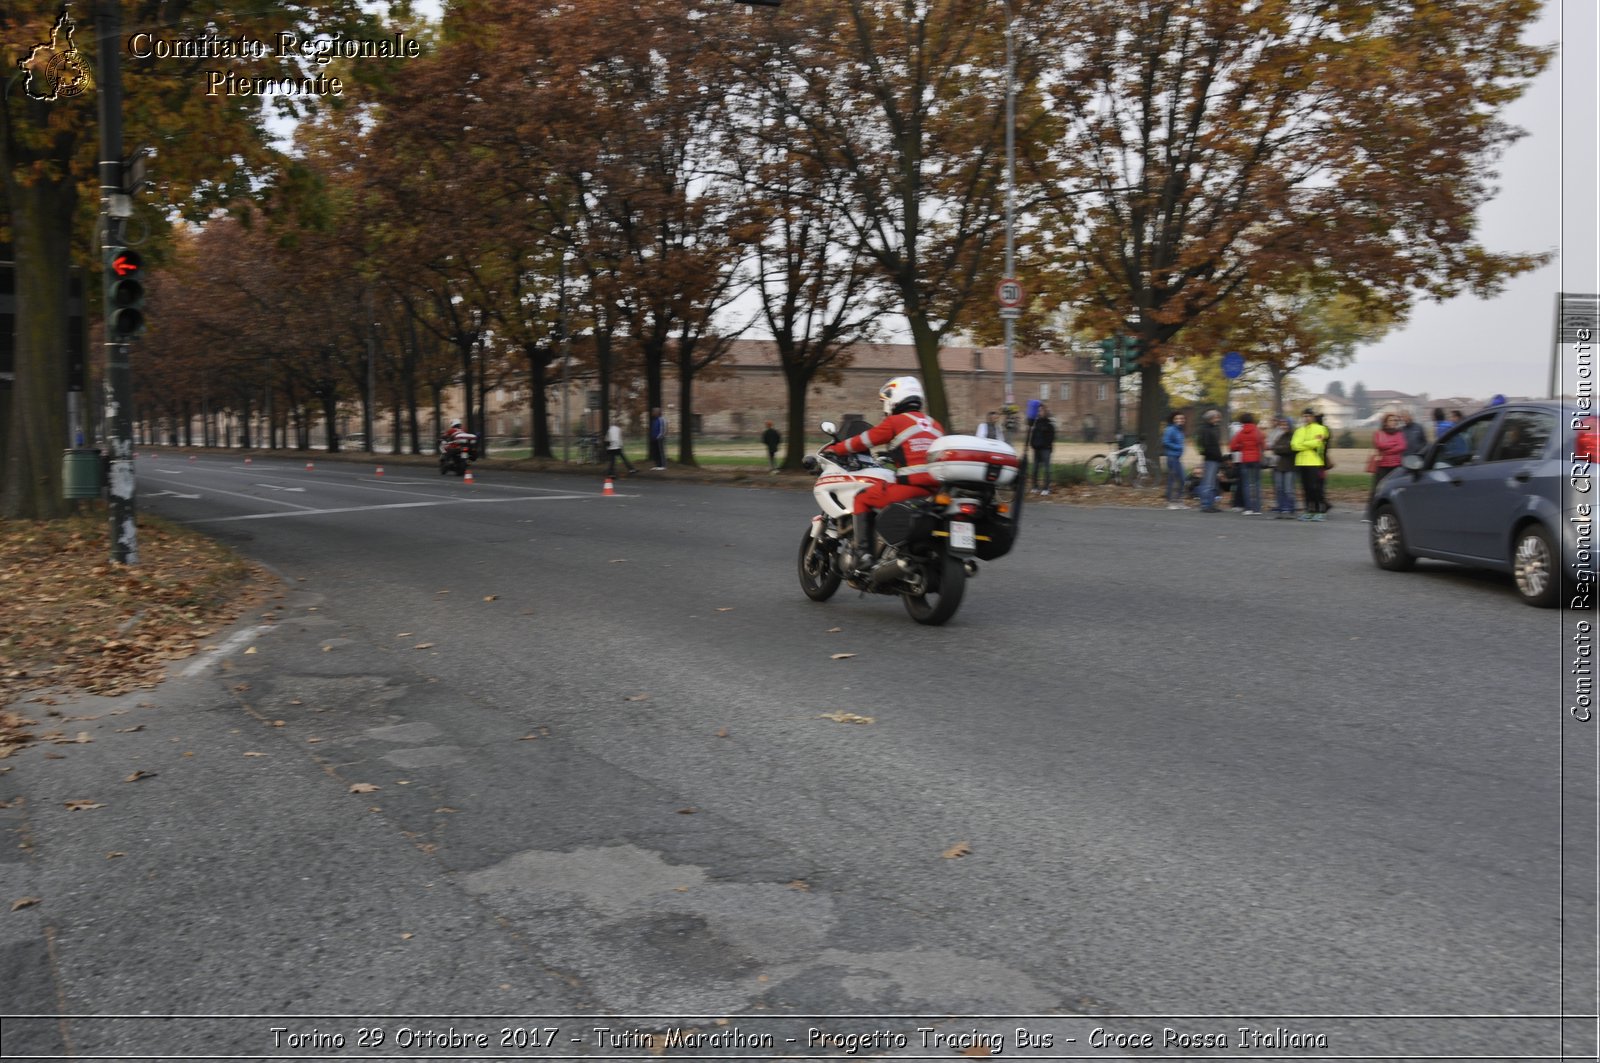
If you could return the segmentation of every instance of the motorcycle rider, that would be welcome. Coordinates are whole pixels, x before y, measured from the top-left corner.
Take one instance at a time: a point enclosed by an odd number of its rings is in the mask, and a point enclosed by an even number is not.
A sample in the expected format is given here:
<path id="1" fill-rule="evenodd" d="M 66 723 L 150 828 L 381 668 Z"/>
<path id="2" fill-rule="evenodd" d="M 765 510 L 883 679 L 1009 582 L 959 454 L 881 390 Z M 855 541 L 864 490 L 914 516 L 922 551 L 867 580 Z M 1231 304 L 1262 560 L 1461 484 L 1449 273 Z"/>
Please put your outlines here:
<path id="1" fill-rule="evenodd" d="M 835 456 L 857 453 L 870 453 L 873 447 L 887 447 L 896 466 L 896 483 L 873 484 L 857 494 L 853 502 L 854 556 L 853 567 L 858 578 L 871 570 L 873 563 L 874 525 L 877 511 L 893 503 L 931 495 L 939 483 L 926 469 L 926 453 L 930 445 L 945 433 L 941 425 L 923 412 L 924 394 L 920 381 L 911 375 L 891 378 L 879 391 L 886 418 L 862 433 L 825 446 L 824 453 Z"/>
<path id="2" fill-rule="evenodd" d="M 450 425 L 443 434 L 442 439 L 444 443 L 448 445 L 460 437 L 466 436 L 470 438 L 470 434 L 464 430 L 460 419 L 452 419 Z M 466 448 L 469 458 L 475 458 L 475 448 L 469 443 Z"/>

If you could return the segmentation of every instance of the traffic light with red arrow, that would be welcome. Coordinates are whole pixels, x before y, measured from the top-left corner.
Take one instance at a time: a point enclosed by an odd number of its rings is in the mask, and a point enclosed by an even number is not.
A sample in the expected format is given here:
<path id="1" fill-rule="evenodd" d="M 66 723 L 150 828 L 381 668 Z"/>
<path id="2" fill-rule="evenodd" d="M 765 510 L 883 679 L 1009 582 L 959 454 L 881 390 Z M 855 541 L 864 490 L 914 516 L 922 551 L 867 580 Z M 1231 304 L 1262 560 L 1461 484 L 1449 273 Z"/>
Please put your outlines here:
<path id="1" fill-rule="evenodd" d="M 145 325 L 143 264 L 142 257 L 136 250 L 119 247 L 107 248 L 105 259 L 106 321 L 107 337 L 114 342 L 123 342 L 142 334 Z"/>

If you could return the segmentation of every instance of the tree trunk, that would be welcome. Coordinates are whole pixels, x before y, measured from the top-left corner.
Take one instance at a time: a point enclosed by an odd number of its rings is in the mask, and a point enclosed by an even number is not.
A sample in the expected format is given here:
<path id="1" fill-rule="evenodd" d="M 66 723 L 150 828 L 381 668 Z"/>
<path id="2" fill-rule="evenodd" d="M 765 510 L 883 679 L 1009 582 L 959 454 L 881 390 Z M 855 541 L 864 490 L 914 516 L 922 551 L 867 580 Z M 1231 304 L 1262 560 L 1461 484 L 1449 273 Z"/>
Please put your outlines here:
<path id="1" fill-rule="evenodd" d="M 553 360 L 548 350 L 529 344 L 526 348 L 529 364 L 530 409 L 530 434 L 531 456 L 537 458 L 554 458 L 551 446 L 551 434 L 548 422 L 547 370 Z"/>
<path id="2" fill-rule="evenodd" d="M 693 420 L 693 376 L 692 353 L 686 350 L 681 357 L 679 371 L 679 416 L 680 450 L 678 461 L 681 465 L 695 468 Z"/>
<path id="3" fill-rule="evenodd" d="M 926 397 L 925 411 L 949 431 L 953 429 L 949 416 L 947 396 L 939 361 L 940 347 L 940 336 L 921 315 L 908 316 L 920 371 L 921 380 Z"/>
<path id="4" fill-rule="evenodd" d="M 5 151 L 6 185 L 16 257 L 15 362 L 8 435 L 3 456 L 4 483 L 0 490 L 0 516 L 11 519 L 53 520 L 65 517 L 71 510 L 63 495 L 61 451 L 69 444 L 67 416 L 70 237 L 78 197 L 71 178 L 50 178 L 37 172 L 26 186 L 16 181 L 19 161 L 8 147 Z"/>
<path id="5" fill-rule="evenodd" d="M 790 363 L 786 358 L 784 368 L 788 398 L 787 407 L 786 450 L 782 468 L 790 470 L 798 470 L 805 455 L 806 414 L 807 394 L 813 374 L 807 367 Z"/>

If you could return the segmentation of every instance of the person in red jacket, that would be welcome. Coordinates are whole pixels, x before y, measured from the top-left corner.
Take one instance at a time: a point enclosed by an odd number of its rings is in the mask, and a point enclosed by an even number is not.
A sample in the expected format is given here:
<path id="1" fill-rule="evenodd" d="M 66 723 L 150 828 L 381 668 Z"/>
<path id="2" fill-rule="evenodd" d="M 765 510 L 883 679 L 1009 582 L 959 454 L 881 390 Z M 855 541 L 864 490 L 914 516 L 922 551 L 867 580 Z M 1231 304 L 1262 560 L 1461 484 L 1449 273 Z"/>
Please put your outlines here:
<path id="1" fill-rule="evenodd" d="M 944 434 L 942 426 L 923 412 L 924 394 L 920 381 L 916 377 L 903 376 L 890 379 L 879 392 L 887 418 L 864 432 L 824 447 L 826 453 L 837 455 L 868 453 L 875 447 L 887 447 L 896 466 L 896 483 L 873 484 L 856 495 L 853 503 L 854 559 L 851 566 L 858 575 L 871 569 L 873 561 L 875 513 L 887 505 L 932 494 L 939 482 L 927 471 L 926 456 L 929 446 Z"/>
<path id="2" fill-rule="evenodd" d="M 1264 443 L 1264 439 L 1252 413 L 1244 412 L 1239 417 L 1240 427 L 1232 437 L 1230 448 L 1237 456 L 1242 494 L 1241 503 L 1245 515 L 1259 514 L 1261 502 L 1260 470 Z"/>

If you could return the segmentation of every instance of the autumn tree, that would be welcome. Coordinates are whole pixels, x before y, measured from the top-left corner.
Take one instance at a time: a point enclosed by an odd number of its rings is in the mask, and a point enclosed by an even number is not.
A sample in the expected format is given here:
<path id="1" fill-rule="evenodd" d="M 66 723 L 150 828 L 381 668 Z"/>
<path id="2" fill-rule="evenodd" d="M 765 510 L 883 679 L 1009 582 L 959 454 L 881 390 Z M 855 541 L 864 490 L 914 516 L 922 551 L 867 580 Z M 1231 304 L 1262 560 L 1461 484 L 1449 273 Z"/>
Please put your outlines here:
<path id="1" fill-rule="evenodd" d="M 1056 298 L 1075 306 L 1103 331 L 1136 334 L 1149 352 L 1141 370 L 1140 432 L 1153 439 L 1165 407 L 1161 360 L 1182 331 L 1251 289 L 1282 290 L 1300 275 L 1335 278 L 1340 290 L 1382 299 L 1397 318 L 1419 297 L 1443 298 L 1465 289 L 1484 295 L 1541 260 L 1539 256 L 1490 253 L 1473 236 L 1477 210 L 1493 190 L 1492 160 L 1519 134 L 1498 116 L 1541 68 L 1548 55 L 1520 40 L 1540 6 L 1535 0 L 1482 0 L 1466 4 L 1331 4 L 1316 0 L 1265 0 L 1242 8 L 1229 0 L 1148 0 L 1088 5 L 1072 0 L 1050 0 L 1069 13 L 1055 38 L 1050 104 L 1061 121 L 1047 208 L 1062 271 Z"/>
<path id="2" fill-rule="evenodd" d="M 1304 369 L 1339 369 L 1353 362 L 1360 347 L 1378 341 L 1400 322 L 1390 298 L 1336 277 L 1310 275 L 1289 277 L 1281 289 L 1259 287 L 1243 289 L 1181 332 L 1167 345 L 1170 356 L 1192 355 L 1216 361 L 1224 351 L 1236 350 L 1245 356 L 1248 374 L 1261 374 L 1271 387 L 1274 413 L 1284 415 L 1286 390 L 1290 376 Z M 1342 394 L 1336 381 L 1328 386 L 1329 394 Z"/>
<path id="3" fill-rule="evenodd" d="M 1030 102 L 1040 74 L 1034 19 L 1050 14 L 1041 4 L 995 4 L 987 0 L 928 0 L 918 3 L 885 3 L 874 0 L 817 0 L 783 9 L 761 33 L 766 41 L 750 71 L 764 72 L 779 118 L 769 128 L 774 141 L 808 154 L 836 190 L 836 208 L 851 222 L 855 245 L 870 257 L 909 328 L 932 415 L 949 425 L 949 408 L 938 356 L 943 343 L 969 319 L 993 311 L 988 295 L 998 266 L 1005 214 L 1005 25 L 1009 15 L 1018 24 L 1016 74 L 1022 140 L 1031 137 L 1040 112 Z"/>
<path id="4" fill-rule="evenodd" d="M 98 199 L 96 90 L 49 102 L 32 98 L 17 81 L 0 102 L 0 170 L 4 170 L 4 205 L 18 267 L 14 387 L 0 447 L 0 516 L 48 518 L 64 515 L 59 451 L 67 435 L 64 413 L 66 382 L 58 354 L 67 347 L 67 274 L 74 261 L 99 276 L 98 248 L 91 245 Z M 250 195 L 273 160 L 262 96 L 206 96 L 202 71 L 216 60 L 123 57 L 125 143 L 151 145 L 155 183 L 137 217 L 154 236 L 147 263 L 158 264 L 169 210 L 196 217 Z M 164 38 L 195 38 L 226 25 L 232 34 L 270 40 L 279 30 L 305 35 L 343 30 L 357 34 L 372 21 L 356 0 L 256 0 L 225 4 L 208 0 L 120 0 L 123 39 L 112 43 L 122 49 L 131 33 L 148 32 Z M 35 43 L 47 42 L 62 6 L 54 0 L 9 0 L 0 11 L 0 67 L 14 72 Z M 229 59 L 229 68 L 242 75 L 294 76 L 302 73 L 298 57 L 273 54 L 257 59 Z M 73 42 L 92 69 L 98 46 L 88 19 L 79 22 Z M 305 101 L 281 100 L 280 106 L 292 110 Z"/>

